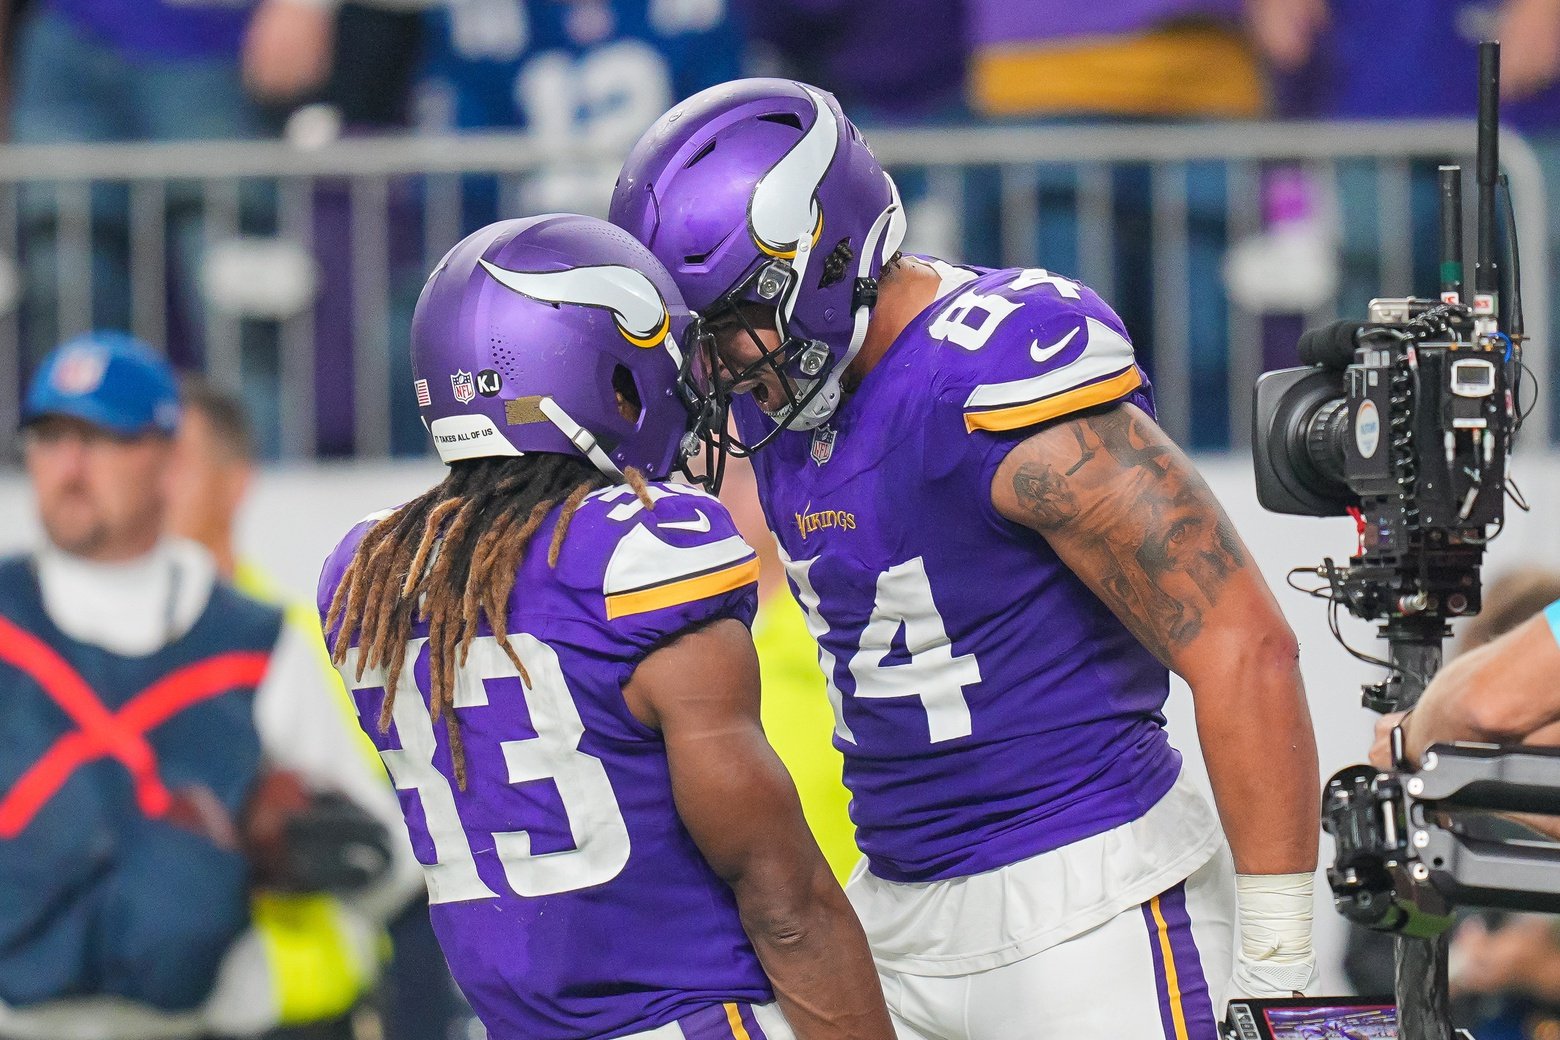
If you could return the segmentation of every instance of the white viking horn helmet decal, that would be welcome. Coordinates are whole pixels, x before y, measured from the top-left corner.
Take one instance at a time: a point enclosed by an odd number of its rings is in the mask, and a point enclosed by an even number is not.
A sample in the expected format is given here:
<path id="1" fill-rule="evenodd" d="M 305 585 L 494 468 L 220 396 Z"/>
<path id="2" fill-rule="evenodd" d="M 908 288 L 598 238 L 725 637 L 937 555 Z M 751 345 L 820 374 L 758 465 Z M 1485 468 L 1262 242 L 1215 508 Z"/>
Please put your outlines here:
<path id="1" fill-rule="evenodd" d="M 803 236 L 810 237 L 809 246 L 817 240 L 822 230 L 822 214 L 816 202 L 816 192 L 836 153 L 838 146 L 838 124 L 825 98 L 811 87 L 804 87 L 814 105 L 815 119 L 801 140 L 758 181 L 750 201 L 748 217 L 752 237 L 762 251 L 774 257 L 788 259 L 795 257 Z"/>
<path id="2" fill-rule="evenodd" d="M 653 348 L 664 343 L 680 364 L 680 351 L 670 335 L 670 313 L 662 296 L 648 277 L 639 271 L 621 265 L 608 265 L 539 272 L 508 271 L 483 259 L 479 263 L 494 279 L 509 289 L 542 302 L 598 307 L 612 311 L 618 329 L 627 341 L 640 348 Z"/>

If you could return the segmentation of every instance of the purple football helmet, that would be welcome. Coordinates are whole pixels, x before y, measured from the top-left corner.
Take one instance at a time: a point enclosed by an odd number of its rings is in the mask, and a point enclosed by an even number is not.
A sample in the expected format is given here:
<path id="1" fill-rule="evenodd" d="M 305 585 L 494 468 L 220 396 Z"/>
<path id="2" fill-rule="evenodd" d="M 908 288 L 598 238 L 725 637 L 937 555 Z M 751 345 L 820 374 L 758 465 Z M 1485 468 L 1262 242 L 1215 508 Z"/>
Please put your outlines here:
<path id="1" fill-rule="evenodd" d="M 699 434 L 740 454 L 759 449 L 785 428 L 812 429 L 824 423 L 840 404 L 842 374 L 862 345 L 882 268 L 904 238 L 903 208 L 894 184 L 832 95 L 797 81 L 750 78 L 709 88 L 668 111 L 637 143 L 619 176 L 609 218 L 644 242 L 670 270 L 689 305 L 709 322 L 736 317 L 760 347 L 761 359 L 746 371 L 718 378 L 719 364 L 702 358 L 688 369 L 696 385 L 689 391 L 704 409 Z M 726 430 L 724 388 L 749 382 L 765 366 L 775 369 L 787 399 L 771 415 L 777 426 L 758 441 L 744 444 Z M 765 351 L 738 305 L 758 304 L 772 311 L 781 342 L 775 351 Z"/>
<path id="2" fill-rule="evenodd" d="M 681 345 L 692 319 L 673 280 L 649 251 L 622 229 L 592 217 L 554 214 L 494 223 L 464 238 L 438 263 L 418 299 L 411 330 L 412 364 L 420 413 L 443 461 L 544 452 L 583 455 L 614 480 L 630 465 L 654 480 L 668 476 L 697 446 L 679 387 L 685 358 Z M 638 416 L 627 419 L 617 401 L 620 392 Z"/>

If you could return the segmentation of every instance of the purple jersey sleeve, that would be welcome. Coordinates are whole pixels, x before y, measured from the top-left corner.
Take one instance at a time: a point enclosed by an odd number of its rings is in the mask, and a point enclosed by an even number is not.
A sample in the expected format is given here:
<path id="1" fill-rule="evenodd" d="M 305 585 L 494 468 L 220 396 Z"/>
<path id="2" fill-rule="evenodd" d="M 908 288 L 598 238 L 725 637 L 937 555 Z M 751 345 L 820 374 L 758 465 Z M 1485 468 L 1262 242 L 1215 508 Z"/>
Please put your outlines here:
<path id="1" fill-rule="evenodd" d="M 621 485 L 592 494 L 575 514 L 558 560 L 557 577 L 579 600 L 582 615 L 591 618 L 624 668 L 624 681 L 636 663 L 654 649 L 689 629 L 727 617 L 750 627 L 757 608 L 758 559 L 752 548 L 743 540 L 728 512 L 715 498 L 693 487 L 671 483 L 650 483 L 646 488 L 653 507 L 649 509 L 630 488 Z"/>
<path id="2" fill-rule="evenodd" d="M 1129 400 L 1153 415 L 1152 395 L 1121 319 L 1087 285 L 1038 269 L 988 272 L 938 303 L 926 325 L 926 334 L 940 343 L 931 387 L 930 422 L 925 424 L 927 473 L 934 481 L 957 479 L 965 491 L 989 503 L 991 479 L 1008 452 L 1041 425 L 1102 405 Z"/>
<path id="3" fill-rule="evenodd" d="M 326 623 L 334 596 L 359 544 L 370 529 L 394 510 L 383 510 L 370 515 L 353 526 L 326 558 L 318 582 L 316 594 L 316 604 L 327 647 L 334 646 L 334 632 L 325 629 Z"/>

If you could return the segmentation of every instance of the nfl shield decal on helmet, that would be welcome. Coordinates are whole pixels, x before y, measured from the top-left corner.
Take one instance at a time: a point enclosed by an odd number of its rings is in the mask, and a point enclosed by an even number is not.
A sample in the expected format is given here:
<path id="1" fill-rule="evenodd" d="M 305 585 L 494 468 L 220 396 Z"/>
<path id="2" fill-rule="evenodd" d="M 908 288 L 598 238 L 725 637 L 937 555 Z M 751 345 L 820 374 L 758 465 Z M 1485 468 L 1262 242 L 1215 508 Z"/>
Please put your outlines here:
<path id="1" fill-rule="evenodd" d="M 455 399 L 458 403 L 465 404 L 471 402 L 475 395 L 475 388 L 472 373 L 465 371 L 459 370 L 450 377 L 453 394 Z"/>
<path id="2" fill-rule="evenodd" d="M 829 461 L 832 456 L 837 431 L 832 426 L 823 426 L 814 431 L 811 443 L 811 459 L 817 466 L 821 466 Z"/>

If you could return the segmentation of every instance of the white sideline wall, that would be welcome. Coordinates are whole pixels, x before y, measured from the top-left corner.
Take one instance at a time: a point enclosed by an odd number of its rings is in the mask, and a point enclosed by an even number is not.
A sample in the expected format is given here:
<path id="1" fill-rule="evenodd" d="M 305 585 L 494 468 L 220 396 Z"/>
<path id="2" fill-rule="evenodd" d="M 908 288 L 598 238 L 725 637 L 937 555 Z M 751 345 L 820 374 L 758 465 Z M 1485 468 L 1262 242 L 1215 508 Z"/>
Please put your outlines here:
<path id="1" fill-rule="evenodd" d="M 1290 567 L 1319 563 L 1325 554 L 1341 561 L 1353 551 L 1353 522 L 1345 518 L 1326 520 L 1277 516 L 1263 511 L 1256 502 L 1248 460 L 1205 455 L 1198 464 L 1262 566 L 1302 646 L 1302 663 L 1318 740 L 1323 779 L 1341 767 L 1364 760 L 1375 717 L 1360 706 L 1360 684 L 1377 676 L 1378 670 L 1356 662 L 1334 643 L 1327 629 L 1324 604 L 1287 589 L 1284 578 Z M 327 463 L 269 468 L 261 474 L 241 522 L 240 550 L 262 565 L 286 592 L 311 601 L 322 558 L 351 524 L 373 510 L 400 502 L 438 480 L 443 468 L 431 461 L 394 463 Z M 1560 565 L 1560 458 L 1530 451 L 1518 460 L 1514 473 L 1534 512 L 1525 514 L 1513 509 L 1505 532 L 1489 552 L 1485 578 L 1523 567 Z M 0 475 L 0 553 L 30 546 L 38 531 L 25 478 L 14 469 Z M 1341 969 L 1342 920 L 1332 910 L 1324 881 L 1318 876 L 1317 937 L 1323 982 L 1328 992 L 1344 991 Z M 1167 710 L 1173 736 L 1195 773 L 1202 774 L 1202 757 L 1196 744 L 1189 693 L 1178 681 Z M 1343 628 L 1354 646 L 1375 653 L 1381 652 L 1370 627 L 1346 617 Z M 1330 856 L 1330 840 L 1323 838 L 1323 860 Z"/>

